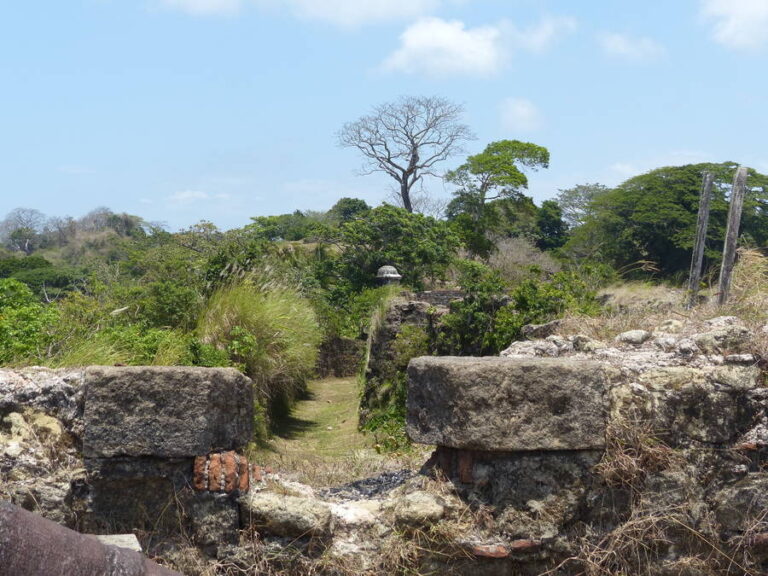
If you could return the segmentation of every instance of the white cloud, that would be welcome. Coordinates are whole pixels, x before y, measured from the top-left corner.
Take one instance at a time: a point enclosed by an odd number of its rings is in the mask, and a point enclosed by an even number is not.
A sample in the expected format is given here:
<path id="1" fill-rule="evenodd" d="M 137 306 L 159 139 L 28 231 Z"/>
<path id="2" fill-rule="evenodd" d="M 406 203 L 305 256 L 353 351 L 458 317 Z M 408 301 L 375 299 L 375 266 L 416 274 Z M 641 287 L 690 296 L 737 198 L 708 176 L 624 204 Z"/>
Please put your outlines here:
<path id="1" fill-rule="evenodd" d="M 714 20 L 714 37 L 717 42 L 729 48 L 738 49 L 757 49 L 765 45 L 768 38 L 765 31 L 768 26 L 768 2 L 764 0 L 703 0 L 701 6 L 701 13 L 705 18 Z"/>
<path id="2" fill-rule="evenodd" d="M 432 13 L 440 4 L 440 0 L 285 0 L 295 15 L 302 18 L 323 21 L 344 27 L 356 27 L 368 23 L 412 19 Z"/>
<path id="3" fill-rule="evenodd" d="M 546 16 L 537 24 L 524 29 L 517 29 L 512 27 L 511 34 L 518 45 L 530 51 L 539 52 L 544 50 L 562 36 L 575 30 L 577 26 L 576 20 L 569 17 L 560 17 Z"/>
<path id="4" fill-rule="evenodd" d="M 160 0 L 161 4 L 169 8 L 179 10 L 194 15 L 204 16 L 211 15 L 224 15 L 236 13 L 240 8 L 242 4 L 242 0 Z"/>
<path id="5" fill-rule="evenodd" d="M 665 51 L 664 47 L 656 41 L 647 37 L 634 37 L 617 33 L 607 33 L 599 36 L 599 42 L 604 52 L 611 56 L 630 61 L 637 62 L 643 62 L 655 59 L 663 55 Z"/>
<path id="6" fill-rule="evenodd" d="M 542 124 L 542 119 L 541 114 L 536 106 L 531 101 L 521 98 L 507 98 L 501 104 L 500 109 L 502 126 L 507 130 L 514 132 L 529 132 L 534 131 L 540 128 Z"/>
<path id="7" fill-rule="evenodd" d="M 411 73 L 424 73 L 431 76 L 463 75 L 486 76 L 491 75 L 501 68 L 505 60 L 500 40 L 500 31 L 498 27 L 489 26 L 467 29 L 462 21 L 448 21 L 437 18 L 424 18 L 409 26 L 400 37 L 401 46 L 383 62 L 384 70 Z"/>

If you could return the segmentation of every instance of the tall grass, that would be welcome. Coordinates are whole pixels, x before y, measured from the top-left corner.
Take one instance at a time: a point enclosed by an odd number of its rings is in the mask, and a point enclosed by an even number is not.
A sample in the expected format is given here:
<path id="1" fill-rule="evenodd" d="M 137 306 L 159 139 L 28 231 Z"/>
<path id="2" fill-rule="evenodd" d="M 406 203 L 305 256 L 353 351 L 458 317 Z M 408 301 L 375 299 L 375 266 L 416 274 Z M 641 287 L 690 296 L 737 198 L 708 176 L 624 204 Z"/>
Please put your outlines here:
<path id="1" fill-rule="evenodd" d="M 265 286 L 244 280 L 220 288 L 210 298 L 199 320 L 197 329 L 200 340 L 206 344 L 228 353 L 232 361 L 237 365 L 254 381 L 261 401 L 269 407 L 272 414 L 285 413 L 297 396 L 304 391 L 306 380 L 313 375 L 322 334 L 313 309 L 308 301 L 300 296 L 296 290 L 271 284 Z"/>

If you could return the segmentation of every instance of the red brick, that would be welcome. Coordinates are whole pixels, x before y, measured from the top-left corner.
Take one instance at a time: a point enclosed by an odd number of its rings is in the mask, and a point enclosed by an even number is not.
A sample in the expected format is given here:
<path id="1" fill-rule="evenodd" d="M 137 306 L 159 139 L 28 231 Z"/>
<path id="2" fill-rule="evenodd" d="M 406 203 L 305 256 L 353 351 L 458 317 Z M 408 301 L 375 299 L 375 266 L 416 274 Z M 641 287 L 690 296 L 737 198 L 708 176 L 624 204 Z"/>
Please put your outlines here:
<path id="1" fill-rule="evenodd" d="M 485 544 L 473 546 L 471 552 L 475 557 L 491 558 L 495 558 L 499 559 L 508 557 L 510 553 L 508 548 L 504 545 Z"/>
<path id="2" fill-rule="evenodd" d="M 240 492 L 247 492 L 249 489 L 249 468 L 248 461 L 246 457 L 242 455 L 239 456 L 238 473 L 238 488 Z"/>
<path id="3" fill-rule="evenodd" d="M 522 539 L 512 541 L 509 545 L 510 552 L 528 552 L 533 551 L 541 547 L 541 542 L 536 540 Z"/>
<path id="4" fill-rule="evenodd" d="M 471 451 L 463 450 L 458 453 L 458 474 L 460 482 L 469 484 L 474 482 L 473 470 L 474 456 Z"/>
<path id="5" fill-rule="evenodd" d="M 203 491 L 207 489 L 208 484 L 206 474 L 207 456 L 197 456 L 194 461 L 193 474 L 193 488 L 198 491 Z"/>
<path id="6" fill-rule="evenodd" d="M 221 491 L 221 474 L 222 470 L 221 455 L 217 453 L 210 455 L 209 470 L 209 483 L 208 487 L 210 491 Z"/>
<path id="7" fill-rule="evenodd" d="M 221 460 L 224 471 L 224 490 L 227 492 L 233 492 L 237 487 L 237 468 L 236 455 L 234 451 L 230 451 L 222 454 Z"/>
<path id="8" fill-rule="evenodd" d="M 267 474 L 272 474 L 274 473 L 272 467 L 270 466 L 266 466 L 264 469 L 264 473 Z"/>
<path id="9" fill-rule="evenodd" d="M 254 482 L 261 482 L 263 478 L 261 466 L 257 465 L 253 465 L 252 470 L 252 475 Z"/>

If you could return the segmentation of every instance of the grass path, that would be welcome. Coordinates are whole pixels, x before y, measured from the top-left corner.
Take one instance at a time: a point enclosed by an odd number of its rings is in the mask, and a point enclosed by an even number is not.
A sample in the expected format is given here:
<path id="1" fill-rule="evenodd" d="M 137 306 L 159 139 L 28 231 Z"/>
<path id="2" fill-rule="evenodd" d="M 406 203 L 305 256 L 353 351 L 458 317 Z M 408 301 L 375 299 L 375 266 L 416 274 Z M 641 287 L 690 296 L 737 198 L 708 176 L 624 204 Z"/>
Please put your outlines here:
<path id="1" fill-rule="evenodd" d="M 307 397 L 297 402 L 290 416 L 278 424 L 275 434 L 266 446 L 255 451 L 251 457 L 257 463 L 271 466 L 280 473 L 296 477 L 298 481 L 315 486 L 330 486 L 346 482 L 366 475 L 382 464 L 382 459 L 372 447 L 373 441 L 357 430 L 358 417 L 359 393 L 356 377 L 316 380 L 309 383 Z"/>
<path id="2" fill-rule="evenodd" d="M 374 440 L 358 431 L 359 388 L 356 377 L 317 380 L 309 383 L 307 398 L 299 401 L 288 418 L 280 422 L 273 437 L 266 446 L 251 452 L 251 460 L 259 464 L 271 466 L 280 473 L 315 487 L 328 487 L 375 475 L 385 471 L 417 466 L 423 461 L 424 455 L 418 451 L 404 455 L 381 455 L 373 448 Z"/>
<path id="3" fill-rule="evenodd" d="M 289 417 L 279 424 L 273 443 L 276 449 L 281 452 L 301 455 L 320 454 L 329 458 L 343 457 L 354 451 L 369 448 L 372 442 L 357 429 L 358 417 L 359 395 L 357 380 L 353 378 L 333 378 L 313 381 L 308 384 L 308 398 L 299 401 Z"/>

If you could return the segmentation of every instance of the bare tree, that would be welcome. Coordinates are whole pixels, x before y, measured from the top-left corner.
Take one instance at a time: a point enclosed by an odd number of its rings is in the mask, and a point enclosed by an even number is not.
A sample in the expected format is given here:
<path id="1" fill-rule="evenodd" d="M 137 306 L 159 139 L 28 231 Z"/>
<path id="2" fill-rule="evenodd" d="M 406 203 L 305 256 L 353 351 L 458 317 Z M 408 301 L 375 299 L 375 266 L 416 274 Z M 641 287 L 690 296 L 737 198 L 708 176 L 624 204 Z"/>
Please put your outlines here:
<path id="1" fill-rule="evenodd" d="M 366 159 L 361 173 L 385 172 L 399 183 L 399 192 L 403 207 L 410 212 L 414 212 L 410 189 L 426 175 L 439 176 L 433 167 L 454 154 L 462 152 L 462 143 L 475 138 L 469 127 L 460 122 L 463 107 L 440 97 L 402 97 L 396 101 L 376 106 L 372 113 L 352 122 L 345 124 L 338 134 L 340 146 L 357 148 Z"/>
<path id="2" fill-rule="evenodd" d="M 6 215 L 6 216 L 0 223 L 0 237 L 9 249 L 23 252 L 28 255 L 36 248 L 45 223 L 45 215 L 40 210 L 24 208 L 16 208 Z"/>

